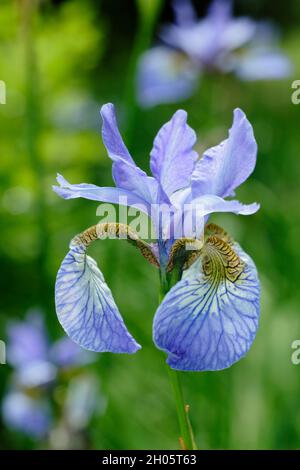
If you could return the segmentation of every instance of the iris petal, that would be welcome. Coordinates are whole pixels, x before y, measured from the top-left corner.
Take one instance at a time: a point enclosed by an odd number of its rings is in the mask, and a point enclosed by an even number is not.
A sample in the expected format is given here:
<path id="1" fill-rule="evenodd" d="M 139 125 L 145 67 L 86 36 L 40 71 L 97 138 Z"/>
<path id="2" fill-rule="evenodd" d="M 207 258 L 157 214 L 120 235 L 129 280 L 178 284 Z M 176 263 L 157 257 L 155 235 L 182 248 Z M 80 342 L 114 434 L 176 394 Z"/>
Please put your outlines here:
<path id="1" fill-rule="evenodd" d="M 19 391 L 13 390 L 8 393 L 4 398 L 2 404 L 2 408 L 3 418 L 8 427 L 15 430 L 23 432 L 35 438 L 43 438 L 47 433 L 51 424 L 51 414 L 49 408 L 48 403 L 40 399 L 35 399 L 30 397 Z"/>
<path id="2" fill-rule="evenodd" d="M 143 53 L 139 61 L 138 68 L 138 89 L 137 91 L 139 103 L 144 107 L 151 107 L 160 104 L 178 102 L 186 99 L 194 93 L 198 82 L 199 73 L 192 63 L 182 53 L 164 46 L 156 46 Z"/>
<path id="3" fill-rule="evenodd" d="M 55 291 L 56 310 L 60 322 L 66 332 L 77 344 L 86 349 L 98 352 L 135 353 L 140 347 L 128 331 L 125 325 L 106 282 L 95 261 L 90 257 L 86 255 L 86 247 L 82 244 L 71 243 L 70 250 L 62 263 L 57 275 Z"/>
<path id="4" fill-rule="evenodd" d="M 169 196 L 177 190 L 181 189 L 188 186 L 198 156 L 197 152 L 192 149 L 196 141 L 196 135 L 193 129 L 188 126 L 187 121 L 187 113 L 182 110 L 178 110 L 173 116 L 169 122 L 162 126 L 154 140 L 154 145 L 152 150 L 150 163 L 152 174 L 160 183 L 165 193 Z"/>
<path id="5" fill-rule="evenodd" d="M 207 150 L 197 164 L 192 177 L 192 189 L 194 197 L 206 194 L 214 194 L 221 197 L 230 196 L 235 189 L 247 179 L 254 169 L 256 163 L 257 145 L 254 136 L 252 127 L 245 114 L 239 109 L 235 109 L 233 123 L 229 133 L 229 137 L 220 144 Z"/>
<path id="6" fill-rule="evenodd" d="M 220 278 L 219 273 L 221 268 L 216 269 L 216 264 L 221 258 L 215 258 L 212 264 L 212 271 L 210 275 L 205 269 L 206 264 L 199 260 L 186 272 L 182 280 L 175 285 L 166 296 L 157 311 L 154 321 L 154 340 L 157 346 L 168 354 L 167 362 L 173 369 L 197 371 L 220 370 L 228 367 L 243 357 L 248 351 L 255 337 L 259 318 L 260 287 L 256 269 L 252 259 L 235 243 L 233 249 L 243 264 L 240 270 L 233 277 L 233 271 L 229 269 L 229 274 Z"/>
<path id="7" fill-rule="evenodd" d="M 110 203 L 130 206 L 139 208 L 143 212 L 150 216 L 151 210 L 150 205 L 142 198 L 128 190 L 114 187 L 100 187 L 96 185 L 83 183 L 77 184 L 70 184 L 62 175 L 58 174 L 57 176 L 57 180 L 60 186 L 53 186 L 53 190 L 60 196 L 65 199 L 83 198 L 91 200 Z"/>
<path id="8" fill-rule="evenodd" d="M 113 104 L 109 103 L 102 106 L 101 111 L 101 115 L 103 123 L 102 128 L 102 137 L 109 156 L 113 162 L 113 167 L 112 169 L 113 177 L 117 187 L 130 191 L 140 197 L 146 202 L 151 203 L 157 191 L 157 184 L 153 178 L 149 178 L 146 173 L 137 166 L 128 151 L 120 134 Z"/>
<path id="9" fill-rule="evenodd" d="M 237 75 L 240 79 L 252 81 L 255 80 L 263 80 L 282 79 L 291 76 L 293 69 L 291 62 L 288 57 L 279 51 L 275 50 L 265 51 L 258 48 L 238 60 L 235 69 Z"/>

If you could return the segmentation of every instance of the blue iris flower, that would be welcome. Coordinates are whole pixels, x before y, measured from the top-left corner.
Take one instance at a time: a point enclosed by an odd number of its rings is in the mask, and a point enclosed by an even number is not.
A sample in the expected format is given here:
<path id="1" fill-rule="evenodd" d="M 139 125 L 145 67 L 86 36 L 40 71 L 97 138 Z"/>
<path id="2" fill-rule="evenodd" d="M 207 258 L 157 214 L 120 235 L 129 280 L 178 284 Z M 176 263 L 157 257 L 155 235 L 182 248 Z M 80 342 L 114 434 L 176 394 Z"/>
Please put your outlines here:
<path id="1" fill-rule="evenodd" d="M 103 142 L 112 161 L 112 172 L 116 187 L 100 187 L 90 184 L 71 184 L 59 174 L 57 179 L 60 186 L 54 186 L 55 192 L 65 199 L 81 197 L 92 200 L 123 204 L 141 208 L 152 220 L 157 236 L 152 244 L 143 240 L 127 225 L 116 223 L 100 223 L 82 232 L 71 241 L 70 248 L 58 271 L 55 290 L 56 309 L 59 320 L 68 335 L 83 348 L 97 352 L 134 353 L 141 347 L 127 329 L 109 288 L 96 263 L 86 252 L 90 243 L 107 235 L 124 238 L 137 247 L 150 262 L 158 267 L 163 279 L 178 268 L 183 275 L 162 300 L 154 319 L 153 336 L 156 346 L 167 353 L 169 366 L 179 370 L 219 370 L 230 366 L 245 355 L 253 342 L 258 327 L 260 292 L 259 281 L 254 263 L 236 242 L 221 228 L 208 223 L 209 215 L 215 212 L 232 212 L 236 214 L 249 215 L 255 213 L 260 206 L 256 203 L 245 205 L 234 199 L 224 199 L 232 196 L 236 188 L 247 179 L 254 169 L 256 161 L 257 146 L 251 125 L 242 111 L 236 108 L 228 138 L 218 145 L 205 151 L 201 159 L 193 148 L 196 141 L 195 132 L 187 125 L 187 112 L 180 110 L 158 131 L 150 156 L 151 177 L 135 164 L 123 141 L 118 128 L 113 105 L 108 103 L 101 108 Z M 172 215 L 168 218 L 163 217 L 168 209 Z"/>
<path id="2" fill-rule="evenodd" d="M 232 0 L 213 0 L 205 18 L 200 21 L 197 17 L 190 0 L 174 0 L 173 4 L 175 16 L 175 23 L 163 27 L 160 34 L 162 43 L 145 52 L 141 57 L 138 69 L 138 98 L 140 103 L 145 106 L 152 106 L 162 103 L 175 102 L 187 98 L 194 92 L 200 77 L 203 73 L 232 73 L 242 80 L 259 80 L 280 79 L 291 75 L 292 71 L 291 63 L 285 54 L 280 51 L 277 45 L 277 33 L 274 27 L 269 24 L 261 22 L 256 22 L 247 17 L 234 18 L 232 11 Z"/>
<path id="3" fill-rule="evenodd" d="M 47 434 L 52 424 L 52 415 L 45 391 L 54 384 L 59 371 L 66 370 L 85 364 L 91 360 L 92 355 L 78 346 L 67 338 L 62 338 L 51 345 L 48 341 L 42 316 L 37 311 L 29 313 L 24 321 L 18 321 L 10 322 L 7 329 L 7 356 L 8 362 L 14 369 L 11 385 L 3 400 L 2 411 L 4 422 L 11 428 L 36 438 L 42 438 Z"/>

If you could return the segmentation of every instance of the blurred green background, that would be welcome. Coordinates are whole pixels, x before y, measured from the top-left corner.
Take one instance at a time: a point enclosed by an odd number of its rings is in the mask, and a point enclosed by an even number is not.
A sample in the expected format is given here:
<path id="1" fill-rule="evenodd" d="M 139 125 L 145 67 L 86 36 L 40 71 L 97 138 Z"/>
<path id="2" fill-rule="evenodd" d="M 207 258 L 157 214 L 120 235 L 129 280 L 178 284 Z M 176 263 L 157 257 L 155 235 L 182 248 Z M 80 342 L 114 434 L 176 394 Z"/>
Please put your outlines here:
<path id="1" fill-rule="evenodd" d="M 0 77 L 7 85 L 7 105 L 0 105 L 1 181 L 0 206 L 1 218 L 0 247 L 1 279 L 0 338 L 5 340 L 5 326 L 8 319 L 23 318 L 28 308 L 41 307 L 45 313 L 49 335 L 53 340 L 63 335 L 54 310 L 54 283 L 57 270 L 73 236 L 96 222 L 96 202 L 84 200 L 62 201 L 51 189 L 57 171 L 73 182 L 87 182 L 105 186 L 112 185 L 110 161 L 101 142 L 99 108 L 104 102 L 114 102 L 132 154 L 142 168 L 146 170 L 153 139 L 160 126 L 181 106 L 189 112 L 189 124 L 198 132 L 198 152 L 223 140 L 231 123 L 233 109 L 238 106 L 244 110 L 253 126 L 259 149 L 257 168 L 251 178 L 237 192 L 238 199 L 244 202 L 260 201 L 261 210 L 252 217 L 225 215 L 211 218 L 231 233 L 256 262 L 262 283 L 261 322 L 256 341 L 246 358 L 224 372 L 181 373 L 186 400 L 191 405 L 191 417 L 199 449 L 292 449 L 300 447 L 300 367 L 291 363 L 291 343 L 300 337 L 300 213 L 300 137 L 300 107 L 291 103 L 291 82 L 300 78 L 300 4 L 298 0 L 281 2 L 244 0 L 236 1 L 236 12 L 259 18 L 271 18 L 282 28 L 282 46 L 295 64 L 294 76 L 284 81 L 243 83 L 229 76 L 203 78 L 195 95 L 179 105 L 163 105 L 146 111 L 137 110 L 136 126 L 128 127 L 126 118 L 132 111 L 125 108 L 125 103 L 132 105 L 134 85 L 132 79 L 135 59 L 140 50 L 155 39 L 158 25 L 171 18 L 170 3 L 155 0 L 135 1 L 125 0 L 76 0 L 62 1 L 0 0 Z M 97 371 L 107 403 L 106 413 L 93 419 L 89 429 L 89 447 L 100 449 L 165 449 L 178 447 L 178 429 L 174 403 L 162 355 L 152 344 L 152 320 L 157 304 L 158 274 L 135 250 L 124 242 L 108 241 L 96 244 L 92 250 L 105 276 L 128 327 L 143 349 L 133 356 L 101 354 L 92 368 Z M 2 426 L 0 432 L 0 447 L 4 449 L 47 447 L 47 443 L 35 442 Z M 8 364 L 0 366 L 0 401 L 12 369 Z M 199 12 L 204 12 L 207 2 L 198 2 Z"/>

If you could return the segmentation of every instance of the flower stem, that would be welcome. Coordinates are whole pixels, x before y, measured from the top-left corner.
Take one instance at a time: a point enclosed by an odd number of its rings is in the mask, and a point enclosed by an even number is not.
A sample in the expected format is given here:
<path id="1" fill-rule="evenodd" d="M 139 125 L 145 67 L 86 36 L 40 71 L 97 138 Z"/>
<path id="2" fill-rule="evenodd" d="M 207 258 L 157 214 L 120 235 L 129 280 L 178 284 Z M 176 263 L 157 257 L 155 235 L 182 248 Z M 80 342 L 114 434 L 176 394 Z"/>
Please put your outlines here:
<path id="1" fill-rule="evenodd" d="M 188 413 L 189 408 L 184 400 L 180 377 L 180 372 L 174 370 L 167 366 L 169 378 L 171 383 L 175 401 L 180 431 L 180 436 L 179 441 L 182 449 L 187 450 L 196 450 L 197 448 L 195 443 L 192 429 L 191 424 L 189 420 Z M 165 294 L 169 291 L 172 286 L 173 277 L 166 273 L 161 271 L 160 274 L 160 292 L 159 301 L 161 302 Z"/>
<path id="2" fill-rule="evenodd" d="M 182 448 L 185 450 L 194 450 L 195 448 L 194 440 L 191 429 L 187 414 L 187 405 L 185 404 L 182 389 L 179 372 L 168 367 L 168 372 L 173 391 L 174 396 L 176 405 L 178 419 L 180 430 L 181 435 L 179 440 Z"/>

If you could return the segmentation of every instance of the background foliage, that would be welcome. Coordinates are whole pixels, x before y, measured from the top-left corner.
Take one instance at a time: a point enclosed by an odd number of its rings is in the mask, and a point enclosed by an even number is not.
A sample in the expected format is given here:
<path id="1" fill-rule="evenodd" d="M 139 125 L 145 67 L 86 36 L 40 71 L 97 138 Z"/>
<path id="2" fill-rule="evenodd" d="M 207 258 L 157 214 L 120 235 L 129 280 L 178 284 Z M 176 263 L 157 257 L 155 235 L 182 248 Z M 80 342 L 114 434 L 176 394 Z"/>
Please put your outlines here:
<path id="1" fill-rule="evenodd" d="M 0 239 L 1 287 L 0 338 L 5 339 L 5 323 L 12 318 L 23 318 L 28 308 L 39 306 L 45 312 L 49 335 L 53 339 L 63 335 L 55 314 L 53 291 L 56 273 L 71 238 L 77 233 L 96 222 L 96 203 L 84 200 L 62 201 L 51 190 L 57 170 L 72 182 L 88 182 L 106 186 L 111 185 L 111 165 L 100 138 L 99 106 L 106 102 L 114 102 L 122 119 L 121 126 L 127 132 L 130 149 L 139 165 L 146 170 L 153 137 L 159 128 L 179 106 L 165 105 L 146 111 L 135 110 L 136 124 L 128 128 L 133 108 L 126 109 L 124 102 L 133 107 L 132 69 L 134 57 L 150 40 L 151 24 L 157 14 L 159 23 L 172 17 L 169 2 L 163 2 L 160 14 L 157 9 L 143 11 L 146 2 L 140 2 L 140 16 L 135 2 L 128 0 L 95 0 L 43 1 L 30 19 L 31 0 L 2 0 L 0 8 L 0 79 L 7 83 L 7 104 L 0 107 L 1 162 L 0 169 L 1 192 L 0 197 L 1 226 Z M 231 77 L 203 78 L 194 97 L 179 105 L 188 111 L 190 125 L 197 131 L 199 152 L 223 139 L 231 123 L 233 107 L 242 107 L 253 125 L 259 148 L 258 163 L 254 174 L 238 192 L 238 199 L 246 202 L 259 201 L 262 209 L 253 217 L 226 215 L 212 219 L 223 225 L 255 260 L 261 277 L 263 291 L 261 325 L 255 342 L 246 359 L 222 372 L 181 374 L 199 448 L 298 448 L 300 440 L 300 367 L 291 364 L 291 342 L 300 337 L 299 307 L 300 303 L 300 218 L 299 214 L 300 144 L 299 133 L 300 107 L 291 104 L 291 81 L 300 77 L 299 41 L 300 3 L 296 0 L 288 0 L 284 2 L 237 0 L 237 12 L 260 18 L 271 18 L 282 27 L 283 46 L 295 64 L 294 77 L 286 81 L 242 83 Z M 156 308 L 158 282 L 156 270 L 126 243 L 109 241 L 96 246 L 93 252 L 105 275 L 130 331 L 144 347 L 134 356 L 102 354 L 91 368 L 97 371 L 108 404 L 104 415 L 94 418 L 89 429 L 89 448 L 117 449 L 138 448 L 164 449 L 176 447 L 178 432 L 174 405 L 162 356 L 154 347 L 151 336 L 152 319 Z M 5 448 L 41 448 L 47 444 L 30 440 L 1 426 L 0 447 Z M 9 364 L 0 367 L 0 395 L 4 392 L 11 370 Z M 207 2 L 197 2 L 202 13 Z M 133 46 L 137 35 L 140 43 Z"/>

